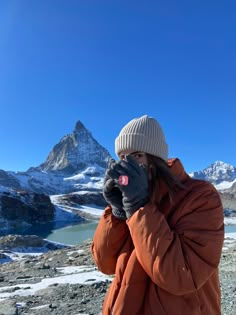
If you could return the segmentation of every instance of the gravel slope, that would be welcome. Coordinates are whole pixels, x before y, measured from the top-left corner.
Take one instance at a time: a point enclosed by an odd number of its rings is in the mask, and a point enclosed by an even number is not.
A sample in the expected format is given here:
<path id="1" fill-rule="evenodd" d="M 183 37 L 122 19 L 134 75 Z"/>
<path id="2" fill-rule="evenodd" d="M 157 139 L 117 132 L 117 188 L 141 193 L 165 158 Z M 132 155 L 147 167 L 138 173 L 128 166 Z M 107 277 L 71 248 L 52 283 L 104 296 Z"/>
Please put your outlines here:
<path id="1" fill-rule="evenodd" d="M 28 284 L 28 287 L 46 278 L 62 276 L 59 267 L 70 266 L 82 266 L 86 265 L 96 269 L 93 262 L 90 252 L 90 247 L 91 241 L 87 241 L 82 244 L 77 245 L 72 248 L 67 248 L 54 250 L 39 256 L 31 257 L 27 256 L 18 261 L 0 265 L 0 287 L 10 286 L 4 292 L 14 292 L 13 297 L 0 301 L 0 315 L 14 315 L 18 314 L 39 315 L 75 315 L 84 314 L 96 315 L 101 314 L 102 304 L 105 294 L 110 283 L 108 280 L 92 284 L 78 284 L 56 283 L 44 289 L 37 291 L 34 295 L 22 296 L 17 295 L 21 284 Z M 226 240 L 222 255 L 220 266 L 220 276 L 222 295 L 222 315 L 232 315 L 236 314 L 236 242 L 231 240 Z M 19 303 L 19 308 L 15 306 Z"/>

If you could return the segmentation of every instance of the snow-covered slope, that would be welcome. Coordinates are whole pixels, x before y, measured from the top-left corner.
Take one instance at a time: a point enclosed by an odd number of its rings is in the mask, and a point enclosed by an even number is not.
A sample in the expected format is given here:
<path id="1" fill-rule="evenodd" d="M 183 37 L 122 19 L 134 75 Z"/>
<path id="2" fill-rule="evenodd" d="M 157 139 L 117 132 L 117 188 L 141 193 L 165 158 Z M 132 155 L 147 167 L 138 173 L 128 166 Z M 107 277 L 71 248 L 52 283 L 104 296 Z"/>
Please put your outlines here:
<path id="1" fill-rule="evenodd" d="M 83 169 L 80 170 L 72 175 L 68 175 L 67 173 L 59 172 L 41 171 L 35 168 L 32 168 L 26 172 L 9 172 L 9 174 L 17 180 L 21 188 L 25 190 L 31 190 L 35 192 L 42 193 L 42 192 L 50 195 L 57 194 L 63 194 L 73 192 L 80 190 L 92 191 L 95 190 L 101 190 L 105 170 L 106 169 L 98 165 L 94 164 L 95 165 L 88 165 Z"/>

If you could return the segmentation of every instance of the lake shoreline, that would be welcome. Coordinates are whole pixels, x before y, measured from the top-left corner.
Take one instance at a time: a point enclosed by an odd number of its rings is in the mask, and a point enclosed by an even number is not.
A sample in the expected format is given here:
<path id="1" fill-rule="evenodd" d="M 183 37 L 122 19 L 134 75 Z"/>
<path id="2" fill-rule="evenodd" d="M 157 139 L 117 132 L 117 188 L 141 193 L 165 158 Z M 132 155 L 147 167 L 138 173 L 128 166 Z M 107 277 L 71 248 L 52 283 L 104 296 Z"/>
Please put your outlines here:
<path id="1" fill-rule="evenodd" d="M 69 222 L 60 221 L 53 227 L 51 223 L 49 224 L 37 224 L 34 229 L 32 228 L 29 230 L 16 230 L 16 234 L 14 231 L 7 232 L 5 231 L 4 235 L 0 235 L 0 237 L 8 235 L 35 235 L 43 238 L 50 241 L 61 243 L 67 245 L 76 245 L 88 239 L 92 239 L 95 230 L 98 223 L 98 219 L 96 220 L 88 220 L 81 222 Z M 230 221 L 226 221 L 225 228 L 225 237 L 230 236 L 228 237 L 235 235 L 236 239 L 236 219 L 234 216 Z"/>

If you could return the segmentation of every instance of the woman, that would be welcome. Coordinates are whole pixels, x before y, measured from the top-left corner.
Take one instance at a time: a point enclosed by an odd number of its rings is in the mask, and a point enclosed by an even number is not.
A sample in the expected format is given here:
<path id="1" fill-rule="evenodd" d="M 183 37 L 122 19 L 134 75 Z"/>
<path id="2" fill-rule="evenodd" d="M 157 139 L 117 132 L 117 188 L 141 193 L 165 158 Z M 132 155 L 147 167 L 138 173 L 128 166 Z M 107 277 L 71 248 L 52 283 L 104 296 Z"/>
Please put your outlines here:
<path id="1" fill-rule="evenodd" d="M 122 129 L 115 142 L 116 153 L 119 157 L 118 163 L 111 159 L 104 180 L 103 195 L 108 203 L 95 232 L 91 249 L 95 261 L 99 269 L 106 274 L 114 274 L 114 278 L 105 298 L 103 306 L 103 314 L 128 315 L 140 314 L 175 315 L 216 315 L 221 314 L 220 294 L 218 271 L 224 236 L 223 210 L 220 198 L 214 187 L 206 181 L 193 179 L 187 175 L 179 159 L 168 159 L 168 149 L 162 129 L 158 122 L 153 118 L 146 115 L 132 120 Z"/>

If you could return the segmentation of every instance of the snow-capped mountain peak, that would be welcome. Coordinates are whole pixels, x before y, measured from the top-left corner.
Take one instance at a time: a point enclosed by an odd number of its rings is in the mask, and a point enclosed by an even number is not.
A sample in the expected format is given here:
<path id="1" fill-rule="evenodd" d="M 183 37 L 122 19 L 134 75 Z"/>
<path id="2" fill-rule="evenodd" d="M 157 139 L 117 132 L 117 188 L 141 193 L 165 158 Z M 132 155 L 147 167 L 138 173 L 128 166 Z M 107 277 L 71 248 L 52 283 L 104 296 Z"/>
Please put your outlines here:
<path id="1" fill-rule="evenodd" d="M 217 160 L 212 164 L 206 168 L 201 171 L 197 171 L 190 174 L 189 175 L 194 178 L 207 180 L 211 182 L 215 185 L 219 184 L 222 182 L 234 182 L 236 178 L 236 167 L 222 161 Z"/>
<path id="2" fill-rule="evenodd" d="M 0 169 L 0 183 L 4 186 L 20 190 L 27 190 L 39 193 L 45 193 L 50 195 L 67 193 L 84 190 L 89 191 L 93 191 L 97 190 L 100 194 L 103 179 L 108 160 L 111 156 L 107 150 L 94 139 L 90 131 L 88 131 L 80 120 L 78 120 L 75 125 L 74 129 L 71 133 L 64 136 L 61 139 L 53 148 L 45 161 L 37 167 L 31 167 L 25 172 L 6 172 Z"/>
<path id="3" fill-rule="evenodd" d="M 87 130 L 84 126 L 82 122 L 79 120 L 78 120 L 75 126 L 74 132 L 80 132 L 78 131 L 86 129 Z"/>
<path id="4" fill-rule="evenodd" d="M 52 150 L 49 154 L 45 162 L 35 169 L 42 171 L 59 171 L 70 175 L 74 174 L 83 169 L 88 165 L 95 164 L 105 168 L 107 162 L 110 157 L 109 152 L 103 147 L 94 139 L 92 135 L 84 126 L 81 121 L 77 121 L 74 131 L 70 134 L 66 135 L 54 146 Z"/>

